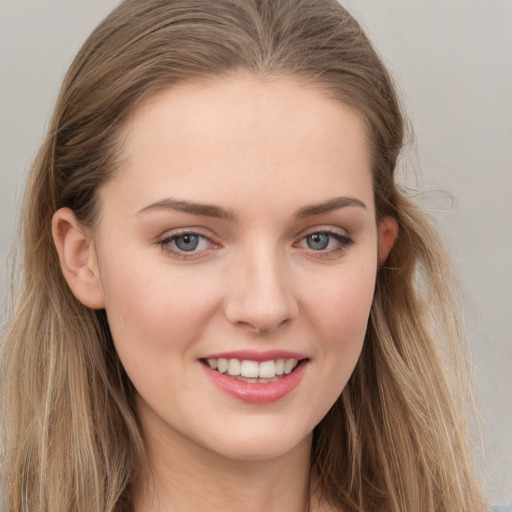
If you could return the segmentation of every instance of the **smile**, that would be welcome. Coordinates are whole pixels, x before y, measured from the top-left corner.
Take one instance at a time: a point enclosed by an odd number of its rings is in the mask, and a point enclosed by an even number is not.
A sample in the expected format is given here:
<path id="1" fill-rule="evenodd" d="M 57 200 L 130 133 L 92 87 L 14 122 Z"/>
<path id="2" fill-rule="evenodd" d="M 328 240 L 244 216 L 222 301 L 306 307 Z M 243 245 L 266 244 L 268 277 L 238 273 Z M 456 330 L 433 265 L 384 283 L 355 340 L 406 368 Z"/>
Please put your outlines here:
<path id="1" fill-rule="evenodd" d="M 279 350 L 262 353 L 247 351 L 243 351 L 218 354 L 212 354 L 199 360 L 200 364 L 209 380 L 221 391 L 231 397 L 243 402 L 255 404 L 266 404 L 278 401 L 286 396 L 299 386 L 310 363 L 310 358 L 303 354 Z"/>
<path id="2" fill-rule="evenodd" d="M 285 375 L 289 374 L 299 365 L 299 360 L 295 359 L 280 359 L 263 361 L 259 361 L 244 359 L 242 360 L 234 358 L 229 359 L 223 358 L 210 358 L 205 361 L 211 369 L 223 374 L 227 374 L 241 381 L 251 383 L 269 383 L 277 381 Z"/>

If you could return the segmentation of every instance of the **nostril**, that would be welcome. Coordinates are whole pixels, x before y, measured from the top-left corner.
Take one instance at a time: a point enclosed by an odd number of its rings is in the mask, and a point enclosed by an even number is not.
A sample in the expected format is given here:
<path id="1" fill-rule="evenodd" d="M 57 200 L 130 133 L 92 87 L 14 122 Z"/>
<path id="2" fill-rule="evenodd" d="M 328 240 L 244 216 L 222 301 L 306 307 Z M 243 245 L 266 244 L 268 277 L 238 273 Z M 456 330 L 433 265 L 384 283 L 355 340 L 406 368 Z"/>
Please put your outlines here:
<path id="1" fill-rule="evenodd" d="M 261 335 L 272 333 L 286 326 L 290 323 L 291 319 L 287 318 L 280 321 L 275 321 L 272 317 L 268 317 L 254 323 L 249 324 L 251 329 L 255 330 L 259 334 L 263 334 Z"/>

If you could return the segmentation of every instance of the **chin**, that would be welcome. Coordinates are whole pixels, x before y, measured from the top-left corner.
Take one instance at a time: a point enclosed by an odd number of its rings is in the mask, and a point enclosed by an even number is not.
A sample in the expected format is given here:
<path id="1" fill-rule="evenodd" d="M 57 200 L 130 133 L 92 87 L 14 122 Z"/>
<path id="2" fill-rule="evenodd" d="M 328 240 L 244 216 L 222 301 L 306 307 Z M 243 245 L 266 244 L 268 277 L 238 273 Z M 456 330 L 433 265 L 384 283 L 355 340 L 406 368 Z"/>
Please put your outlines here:
<path id="1" fill-rule="evenodd" d="M 305 433 L 291 432 L 281 426 L 275 425 L 268 428 L 263 428 L 258 431 L 251 430 L 249 431 L 234 431 L 230 432 L 228 436 L 225 435 L 215 444 L 214 451 L 226 458 L 238 461 L 261 461 L 277 459 L 296 450 L 302 452 L 306 446 L 308 451 L 312 441 L 312 432 L 309 431 Z M 210 446 L 210 450 L 214 447 Z"/>
<path id="2" fill-rule="evenodd" d="M 223 457 L 234 461 L 245 462 L 261 462 L 274 460 L 289 454 L 291 452 L 297 447 L 296 445 L 280 446 L 275 444 L 271 445 L 267 442 L 263 442 L 253 446 L 236 446 L 224 451 L 219 454 Z"/>

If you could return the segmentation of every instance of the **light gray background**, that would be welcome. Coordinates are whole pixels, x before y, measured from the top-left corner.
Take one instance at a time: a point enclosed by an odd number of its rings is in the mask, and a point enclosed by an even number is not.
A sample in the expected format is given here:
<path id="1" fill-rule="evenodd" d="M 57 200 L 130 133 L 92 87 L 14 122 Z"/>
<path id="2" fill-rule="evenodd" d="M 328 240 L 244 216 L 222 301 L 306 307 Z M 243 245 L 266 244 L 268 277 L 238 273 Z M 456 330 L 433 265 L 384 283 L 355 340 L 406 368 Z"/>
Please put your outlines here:
<path id="1" fill-rule="evenodd" d="M 417 143 L 403 164 L 418 173 L 420 188 L 438 191 L 419 199 L 433 210 L 456 261 L 468 295 L 466 318 L 472 346 L 476 386 L 485 423 L 485 443 L 487 454 L 486 484 L 489 498 L 496 503 L 512 501 L 512 271 L 512 200 L 512 0 L 342 0 L 344 4 L 361 20 L 395 77 L 414 127 Z M 13 242 L 16 215 L 25 178 L 42 136 L 66 68 L 89 32 L 117 2 L 113 0 L 0 0 L 0 260 L 3 271 L 7 253 Z M 6 272 L 1 271 L 0 286 L 4 296 Z"/>

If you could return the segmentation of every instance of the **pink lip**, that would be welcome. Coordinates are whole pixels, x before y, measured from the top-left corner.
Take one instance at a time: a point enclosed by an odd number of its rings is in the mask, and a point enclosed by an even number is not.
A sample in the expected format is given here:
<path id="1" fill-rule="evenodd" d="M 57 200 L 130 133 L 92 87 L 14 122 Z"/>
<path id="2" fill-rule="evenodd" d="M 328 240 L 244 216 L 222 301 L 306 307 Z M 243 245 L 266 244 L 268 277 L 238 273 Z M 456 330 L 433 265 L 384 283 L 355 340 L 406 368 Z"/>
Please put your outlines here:
<path id="1" fill-rule="evenodd" d="M 217 359 L 221 358 L 228 359 L 250 360 L 259 362 L 280 359 L 292 359 L 301 360 L 309 358 L 306 354 L 280 350 L 274 350 L 262 352 L 260 351 L 249 351 L 235 351 L 211 354 L 201 359 Z"/>
<path id="2" fill-rule="evenodd" d="M 210 368 L 205 364 L 201 363 L 200 365 L 214 384 L 225 393 L 241 401 L 254 404 L 264 404 L 274 402 L 284 397 L 296 388 L 301 381 L 304 375 L 308 364 L 308 360 L 303 360 L 291 373 L 283 377 L 279 381 L 268 383 L 249 383 L 240 381 L 228 375 L 220 373 Z M 228 358 L 259 360 L 252 357 L 247 357 L 246 352 L 243 358 L 230 355 Z M 261 360 L 263 361 L 275 358 L 266 356 Z M 278 358 L 301 359 L 297 357 L 281 357 Z M 220 357 L 226 357 L 225 353 Z"/>

